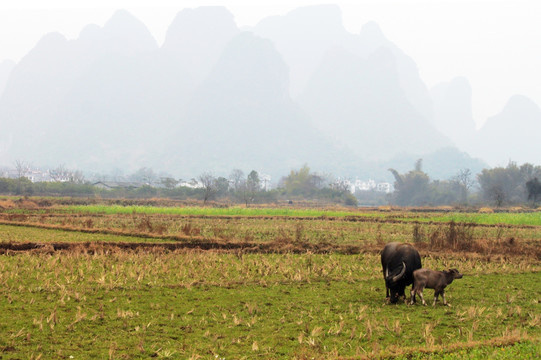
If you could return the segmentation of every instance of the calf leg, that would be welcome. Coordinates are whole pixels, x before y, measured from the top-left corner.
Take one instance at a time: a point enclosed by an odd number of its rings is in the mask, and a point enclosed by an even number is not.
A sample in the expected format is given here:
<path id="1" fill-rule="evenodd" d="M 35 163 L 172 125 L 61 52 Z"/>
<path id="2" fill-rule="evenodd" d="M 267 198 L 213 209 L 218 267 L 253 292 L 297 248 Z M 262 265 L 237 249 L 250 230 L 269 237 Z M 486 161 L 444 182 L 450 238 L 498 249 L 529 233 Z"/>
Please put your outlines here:
<path id="1" fill-rule="evenodd" d="M 420 299 L 421 297 L 422 303 L 425 307 L 426 305 L 426 304 L 425 300 L 423 296 L 423 291 L 422 289 L 418 292 Z"/>
<path id="2" fill-rule="evenodd" d="M 450 306 L 450 304 L 448 304 L 446 300 L 444 291 L 442 291 L 443 304 L 446 306 Z"/>
<path id="3" fill-rule="evenodd" d="M 411 298 L 410 305 L 413 305 L 416 301 L 416 290 L 412 287 L 411 291 L 410 292 Z"/>
<path id="4" fill-rule="evenodd" d="M 440 293 L 440 292 L 436 290 L 435 293 L 434 297 L 433 306 L 435 306 L 439 295 Z"/>

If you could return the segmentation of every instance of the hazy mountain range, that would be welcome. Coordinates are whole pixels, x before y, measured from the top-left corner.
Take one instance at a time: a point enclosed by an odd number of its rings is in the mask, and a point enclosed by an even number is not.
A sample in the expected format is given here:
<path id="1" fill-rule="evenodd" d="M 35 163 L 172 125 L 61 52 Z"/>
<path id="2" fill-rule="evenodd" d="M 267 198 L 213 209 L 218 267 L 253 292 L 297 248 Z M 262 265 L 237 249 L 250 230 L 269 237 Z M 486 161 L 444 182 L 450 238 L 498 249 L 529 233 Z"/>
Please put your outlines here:
<path id="1" fill-rule="evenodd" d="M 435 178 L 447 178 L 468 167 L 475 173 L 488 164 L 506 164 L 508 160 L 541 163 L 541 158 L 533 150 L 541 130 L 541 110 L 523 95 L 511 98 L 500 114 L 488 119 L 482 129 L 476 131 L 471 109 L 471 89 L 466 79 L 458 78 L 429 90 L 421 80 L 415 62 L 387 38 L 375 23 L 367 23 L 357 35 L 344 30 L 339 8 L 335 6 L 314 6 L 295 10 L 284 16 L 268 17 L 252 28 L 238 29 L 230 12 L 220 6 L 181 10 L 170 26 L 163 45 L 159 46 L 143 23 L 125 11 L 119 11 L 102 27 L 88 24 L 74 41 L 56 33 L 48 34 L 17 64 L 5 61 L 0 64 L 0 166 L 22 159 L 40 166 L 65 166 L 89 171 L 108 172 L 115 168 L 127 171 L 148 167 L 180 177 L 194 177 L 207 170 L 225 176 L 236 167 L 248 172 L 253 169 L 278 177 L 306 163 L 314 170 L 339 176 L 390 179 L 389 166 L 404 171 L 411 169 L 416 158 L 423 158 L 426 171 Z"/>

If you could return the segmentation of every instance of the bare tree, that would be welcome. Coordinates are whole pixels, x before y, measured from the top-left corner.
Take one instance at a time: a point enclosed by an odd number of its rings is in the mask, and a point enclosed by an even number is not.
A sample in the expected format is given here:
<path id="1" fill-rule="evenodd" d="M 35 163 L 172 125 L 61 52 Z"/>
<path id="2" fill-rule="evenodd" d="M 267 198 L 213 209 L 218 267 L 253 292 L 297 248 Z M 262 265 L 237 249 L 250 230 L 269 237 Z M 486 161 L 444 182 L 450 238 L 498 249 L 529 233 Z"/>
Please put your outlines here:
<path id="1" fill-rule="evenodd" d="M 141 182 L 147 185 L 152 185 L 156 177 L 155 173 L 154 172 L 151 168 L 143 167 L 142 167 L 129 177 L 133 180 Z"/>
<path id="2" fill-rule="evenodd" d="M 23 160 L 15 160 L 15 167 L 17 174 L 17 181 L 16 194 L 25 194 L 28 190 L 26 186 L 22 186 L 25 181 L 26 174 L 30 171 L 31 165 L 27 162 Z"/>
<path id="3" fill-rule="evenodd" d="M 49 172 L 49 176 L 56 182 L 62 182 L 67 181 L 68 175 L 68 169 L 62 164 L 63 165 L 59 165 L 57 168 L 47 171 Z"/>
<path id="4" fill-rule="evenodd" d="M 204 203 L 205 205 L 207 201 L 212 198 L 217 191 L 216 183 L 216 179 L 212 174 L 208 172 L 203 172 L 198 178 L 199 182 L 203 185 L 204 193 Z"/>
<path id="5" fill-rule="evenodd" d="M 85 182 L 85 178 L 83 174 L 80 170 L 72 170 L 70 173 L 68 181 L 74 183 L 78 184 L 82 184 Z"/>
<path id="6" fill-rule="evenodd" d="M 456 181 L 463 186 L 468 191 L 472 188 L 475 182 L 473 178 L 472 179 L 472 174 L 470 169 L 463 169 L 459 171 L 459 172 L 455 177 Z"/>
<path id="7" fill-rule="evenodd" d="M 63 164 L 52 170 L 49 170 L 49 175 L 54 181 L 59 182 L 67 182 L 80 184 L 84 183 L 84 176 L 82 172 L 78 170 L 71 170 L 67 168 Z"/>
<path id="8" fill-rule="evenodd" d="M 15 160 L 15 163 L 14 163 L 17 174 L 17 178 L 20 179 L 24 177 L 29 171 L 31 166 L 30 163 L 27 162 L 23 160 Z"/>
<path id="9" fill-rule="evenodd" d="M 338 191 L 342 193 L 345 193 L 349 191 L 351 187 L 350 182 L 350 180 L 338 178 L 340 179 L 335 179 L 330 185 L 331 189 Z"/>
<path id="10" fill-rule="evenodd" d="M 241 192 L 243 187 L 245 186 L 245 176 L 243 171 L 239 169 L 233 169 L 229 177 L 230 182 L 231 181 L 233 189 L 236 192 Z"/>
<path id="11" fill-rule="evenodd" d="M 461 195 L 461 201 L 465 203 L 468 197 L 470 189 L 472 188 L 475 183 L 474 179 L 472 178 L 472 174 L 470 169 L 461 169 L 456 176 L 451 179 L 453 181 L 460 187 Z"/>

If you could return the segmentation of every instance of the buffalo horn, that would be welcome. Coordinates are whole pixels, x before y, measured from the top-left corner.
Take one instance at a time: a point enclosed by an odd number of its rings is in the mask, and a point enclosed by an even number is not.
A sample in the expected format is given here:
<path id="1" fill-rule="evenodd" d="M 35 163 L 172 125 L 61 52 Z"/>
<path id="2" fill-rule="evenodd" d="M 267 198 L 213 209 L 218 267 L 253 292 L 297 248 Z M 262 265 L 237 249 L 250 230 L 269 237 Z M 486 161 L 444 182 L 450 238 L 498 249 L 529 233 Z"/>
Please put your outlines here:
<path id="1" fill-rule="evenodd" d="M 406 269 L 406 265 L 403 261 L 402 263 L 403 267 L 400 273 L 393 277 L 392 281 L 395 282 L 399 280 L 404 276 Z"/>

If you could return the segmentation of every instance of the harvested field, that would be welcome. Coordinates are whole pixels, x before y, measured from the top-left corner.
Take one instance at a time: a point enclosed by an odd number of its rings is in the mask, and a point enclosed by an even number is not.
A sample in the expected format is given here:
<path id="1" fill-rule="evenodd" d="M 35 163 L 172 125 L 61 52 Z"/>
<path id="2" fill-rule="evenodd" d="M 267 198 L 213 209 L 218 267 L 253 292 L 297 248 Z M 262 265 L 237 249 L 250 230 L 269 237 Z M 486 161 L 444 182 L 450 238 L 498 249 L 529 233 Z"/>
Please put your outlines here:
<path id="1" fill-rule="evenodd" d="M 512 224 L 465 223 L 432 219 L 418 212 L 358 212 L 342 216 L 164 214 L 140 213 L 122 214 L 74 212 L 62 205 L 30 207 L 21 205 L 0 210 L 0 346 L 0 358 L 13 358 L 241 358 L 503 358 L 538 357 L 541 351 L 541 288 L 538 283 L 541 272 L 541 228 L 534 223 Z M 379 251 L 389 241 L 411 242 L 420 251 L 424 267 L 436 269 L 457 268 L 466 276 L 452 283 L 446 291 L 452 306 L 386 305 Z M 425 291 L 425 297 L 429 300 L 433 292 Z"/>

